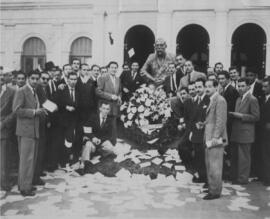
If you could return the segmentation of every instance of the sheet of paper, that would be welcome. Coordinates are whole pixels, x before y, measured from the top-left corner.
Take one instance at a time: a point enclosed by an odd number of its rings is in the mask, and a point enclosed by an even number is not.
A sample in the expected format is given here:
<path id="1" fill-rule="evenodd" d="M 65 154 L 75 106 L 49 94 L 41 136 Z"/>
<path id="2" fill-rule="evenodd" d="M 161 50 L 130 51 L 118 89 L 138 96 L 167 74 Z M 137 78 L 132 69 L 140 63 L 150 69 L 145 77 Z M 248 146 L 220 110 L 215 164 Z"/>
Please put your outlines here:
<path id="1" fill-rule="evenodd" d="M 135 52 L 134 48 L 130 48 L 132 49 L 129 49 L 128 54 L 130 59 L 134 54 L 135 56 Z"/>
<path id="2" fill-rule="evenodd" d="M 185 171 L 186 170 L 185 166 L 179 165 L 175 165 L 175 170 L 178 171 Z"/>
<path id="3" fill-rule="evenodd" d="M 169 163 L 163 163 L 162 166 L 164 166 L 170 169 L 172 168 L 173 164 Z"/>
<path id="4" fill-rule="evenodd" d="M 151 162 L 145 162 L 140 164 L 141 168 L 142 168 L 146 167 L 151 166 Z"/>
<path id="5" fill-rule="evenodd" d="M 57 105 L 53 102 L 47 99 L 42 105 L 43 107 L 44 108 L 50 112 L 54 112 L 58 109 Z"/>
<path id="6" fill-rule="evenodd" d="M 158 158 L 154 158 L 151 162 L 157 165 L 159 165 L 164 161 L 162 159 Z"/>

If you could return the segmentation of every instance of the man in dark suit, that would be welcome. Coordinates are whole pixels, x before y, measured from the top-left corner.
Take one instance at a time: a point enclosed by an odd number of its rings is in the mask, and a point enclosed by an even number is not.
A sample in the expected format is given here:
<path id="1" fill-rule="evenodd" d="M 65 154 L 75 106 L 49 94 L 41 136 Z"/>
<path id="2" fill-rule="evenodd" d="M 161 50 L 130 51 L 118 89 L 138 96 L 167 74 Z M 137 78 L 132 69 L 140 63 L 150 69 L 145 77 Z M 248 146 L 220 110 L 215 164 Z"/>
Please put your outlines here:
<path id="1" fill-rule="evenodd" d="M 181 79 L 185 74 L 184 63 L 185 65 L 186 59 L 183 55 L 184 54 L 178 53 L 180 54 L 177 54 L 175 58 L 176 68 L 177 74 L 181 75 L 180 76 Z"/>
<path id="2" fill-rule="evenodd" d="M 10 160 L 11 156 L 9 149 L 11 146 L 11 139 L 13 135 L 12 130 L 13 132 L 13 126 L 15 126 L 15 117 L 13 113 L 12 112 L 12 104 L 15 92 L 15 90 L 5 84 L 4 75 L 3 71 L 0 74 L 0 127 L 1 133 L 0 137 L 1 141 L 0 149 L 1 159 L 1 189 L 8 191 L 11 189 L 11 185 L 9 181 L 9 177 L 10 171 L 8 167 L 8 160 Z"/>
<path id="3" fill-rule="evenodd" d="M 109 116 L 112 117 L 113 123 L 113 135 L 112 144 L 114 145 L 116 144 L 117 132 L 117 119 L 119 116 L 120 106 L 122 102 L 121 97 L 121 84 L 120 80 L 116 75 L 118 68 L 118 63 L 113 61 L 111 61 L 108 65 L 108 74 L 99 78 L 98 81 L 98 86 L 96 90 L 96 93 L 100 100 L 104 100 L 109 102 L 111 107 L 110 113 Z"/>
<path id="4" fill-rule="evenodd" d="M 228 112 L 232 112 L 236 109 L 235 108 L 236 101 L 239 96 L 239 94 L 237 90 L 231 85 L 230 80 L 230 76 L 228 72 L 223 70 L 223 71 L 218 74 L 218 79 L 220 87 L 220 93 L 225 99 L 227 103 L 227 114 Z M 229 177 L 228 174 L 230 167 L 231 147 L 230 143 L 226 148 L 225 147 L 226 153 L 224 167 L 224 173 L 226 178 Z M 227 133 L 229 137 L 231 134 L 232 125 L 232 121 L 230 117 L 228 117 L 227 120 Z"/>
<path id="5" fill-rule="evenodd" d="M 90 70 L 91 72 L 90 81 L 91 79 L 94 85 L 96 89 L 97 86 L 97 83 L 98 79 L 100 76 L 100 67 L 98 65 L 94 64 L 95 65 L 92 65 Z"/>
<path id="6" fill-rule="evenodd" d="M 89 119 L 85 122 L 83 127 L 84 133 L 84 143 L 82 153 L 82 167 L 81 173 L 88 172 L 89 166 L 89 162 L 93 154 L 97 154 L 99 153 L 104 156 L 111 154 L 114 154 L 114 147 L 112 141 L 113 121 L 108 115 L 110 111 L 110 104 L 106 102 L 100 101 L 99 112 L 100 113 L 91 115 Z"/>
<path id="7" fill-rule="evenodd" d="M 210 103 L 206 111 L 206 118 L 204 124 L 205 129 L 204 133 L 205 151 L 205 159 L 207 174 L 208 190 L 208 194 L 202 199 L 207 200 L 211 200 L 219 198 L 221 194 L 222 188 L 222 176 L 223 160 L 224 148 L 227 144 L 227 132 L 226 128 L 227 114 L 227 105 L 226 101 L 218 92 L 218 82 L 215 80 L 210 80 L 208 79 L 205 84 L 206 88 L 205 94 L 210 98 Z"/>
<path id="8" fill-rule="evenodd" d="M 37 71 L 30 71 L 28 78 L 28 84 L 21 88 L 16 92 L 13 104 L 13 111 L 17 114 L 16 133 L 18 137 L 18 143 L 20 160 L 19 165 L 19 169 L 18 186 L 20 191 L 23 196 L 35 196 L 32 185 L 36 184 L 33 180 L 37 155 L 40 133 L 40 120 L 45 118 L 47 113 L 45 109 L 41 108 L 40 101 L 36 91 L 36 88 L 41 74 Z"/>
<path id="9" fill-rule="evenodd" d="M 143 78 L 139 72 L 139 63 L 135 61 L 131 63 L 131 71 L 123 72 L 120 77 L 121 82 L 122 86 L 122 100 L 125 101 L 129 101 L 129 100 L 133 94 L 140 86 L 140 85 L 144 83 L 144 79 Z"/>
<path id="10" fill-rule="evenodd" d="M 175 63 L 169 63 L 168 66 L 168 70 L 169 74 L 165 79 L 163 87 L 166 94 L 170 97 L 176 96 L 176 93 L 179 87 L 181 78 L 183 76 L 178 72 L 180 71 L 176 71 L 176 68 Z"/>
<path id="11" fill-rule="evenodd" d="M 240 97 L 237 99 L 236 104 L 235 111 L 229 113 L 233 120 L 232 125 L 231 139 L 232 147 L 232 173 L 233 183 L 240 184 L 247 184 L 250 172 L 251 156 L 251 146 L 255 139 L 255 122 L 259 121 L 260 115 L 260 111 L 258 101 L 250 92 L 249 88 L 250 89 L 247 78 L 240 78 L 238 82 L 239 91 Z"/>
<path id="12" fill-rule="evenodd" d="M 263 90 L 265 95 L 265 99 L 262 104 L 261 111 L 261 118 L 260 123 L 261 129 L 261 140 L 262 158 L 263 170 L 262 179 L 265 186 L 270 186 L 270 78 L 269 76 L 263 80 Z"/>
<path id="13" fill-rule="evenodd" d="M 60 84 L 67 84 L 67 80 L 68 76 L 72 71 L 72 68 L 70 64 L 66 64 L 63 66 L 62 77 L 59 83 Z"/>
<path id="14" fill-rule="evenodd" d="M 75 89 L 77 81 L 77 73 L 70 73 L 67 80 L 68 84 L 63 89 L 59 89 L 57 92 L 56 102 L 58 106 L 59 112 L 59 122 L 61 130 L 61 143 L 63 155 L 63 159 L 60 161 L 61 165 L 69 169 L 69 164 L 73 159 L 74 149 L 73 147 L 75 142 L 76 130 L 78 119 L 78 105 L 79 95 L 77 90 Z"/>
<path id="15" fill-rule="evenodd" d="M 205 94 L 205 80 L 200 78 L 195 82 L 195 84 L 197 95 L 197 101 L 195 105 L 193 106 L 195 107 L 193 116 L 192 120 L 191 129 L 190 139 L 195 152 L 194 163 L 195 170 L 198 172 L 198 177 L 194 177 L 193 181 L 196 182 L 202 182 L 206 183 L 206 169 L 205 165 L 204 144 L 204 127 L 200 124 L 205 121 L 206 111 L 210 101 L 209 97 Z"/>
<path id="16" fill-rule="evenodd" d="M 95 83 L 91 78 L 91 77 L 88 64 L 82 64 L 80 68 L 80 77 L 79 77 L 76 85 L 76 89 L 78 93 L 79 98 L 78 99 L 78 121 L 76 129 L 77 134 L 76 137 L 76 141 L 74 147 L 75 155 L 78 157 L 81 151 L 82 141 L 82 134 L 83 136 L 82 127 L 83 123 L 88 120 L 91 115 L 95 113 L 96 113 L 96 109 L 97 101 L 95 90 L 96 88 Z"/>
<path id="17" fill-rule="evenodd" d="M 256 123 L 255 132 L 255 141 L 251 148 L 251 175 L 258 177 L 261 181 L 262 175 L 262 160 L 261 147 L 260 149 L 261 144 L 260 133 L 261 133 L 260 126 L 259 122 Z M 262 105 L 264 98 L 264 93 L 262 89 L 262 83 L 258 81 L 257 76 L 257 72 L 255 68 L 248 68 L 247 67 L 246 76 L 249 81 L 250 91 L 251 94 L 257 98 L 260 107 Z"/>

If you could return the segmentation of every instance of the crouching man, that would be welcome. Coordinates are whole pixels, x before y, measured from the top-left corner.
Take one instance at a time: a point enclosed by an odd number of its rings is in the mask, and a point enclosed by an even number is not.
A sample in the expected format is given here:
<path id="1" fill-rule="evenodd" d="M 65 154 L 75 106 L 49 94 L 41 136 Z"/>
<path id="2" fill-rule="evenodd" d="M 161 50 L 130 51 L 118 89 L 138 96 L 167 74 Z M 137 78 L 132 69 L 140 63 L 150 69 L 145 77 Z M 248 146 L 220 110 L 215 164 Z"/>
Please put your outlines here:
<path id="1" fill-rule="evenodd" d="M 107 156 L 114 153 L 114 147 L 112 143 L 112 137 L 113 121 L 108 115 L 110 111 L 110 104 L 106 102 L 100 102 L 99 110 L 98 114 L 93 114 L 88 121 L 84 124 L 83 129 L 84 133 L 83 140 L 84 143 L 82 153 L 82 166 L 81 164 L 80 174 L 83 174 L 89 172 L 91 158 L 95 155 Z"/>

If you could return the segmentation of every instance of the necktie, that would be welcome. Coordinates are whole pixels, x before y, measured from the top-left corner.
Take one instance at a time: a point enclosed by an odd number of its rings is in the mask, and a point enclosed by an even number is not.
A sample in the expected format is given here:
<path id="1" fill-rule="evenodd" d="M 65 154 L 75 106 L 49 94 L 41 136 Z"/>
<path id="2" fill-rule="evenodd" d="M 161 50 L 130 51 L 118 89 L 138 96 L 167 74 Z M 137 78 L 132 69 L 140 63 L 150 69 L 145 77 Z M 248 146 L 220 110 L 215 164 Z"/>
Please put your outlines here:
<path id="1" fill-rule="evenodd" d="M 104 126 L 106 118 L 104 117 L 102 117 L 101 128 Z"/>
<path id="2" fill-rule="evenodd" d="M 75 102 L 74 89 L 72 89 L 70 90 L 72 101 Z"/>
<path id="3" fill-rule="evenodd" d="M 36 91 L 33 87 L 33 94 L 36 101 L 36 108 L 39 108 L 39 101 L 38 97 L 36 93 Z"/>
<path id="4" fill-rule="evenodd" d="M 198 103 L 199 105 L 201 101 L 201 97 L 199 96 L 198 96 Z"/>

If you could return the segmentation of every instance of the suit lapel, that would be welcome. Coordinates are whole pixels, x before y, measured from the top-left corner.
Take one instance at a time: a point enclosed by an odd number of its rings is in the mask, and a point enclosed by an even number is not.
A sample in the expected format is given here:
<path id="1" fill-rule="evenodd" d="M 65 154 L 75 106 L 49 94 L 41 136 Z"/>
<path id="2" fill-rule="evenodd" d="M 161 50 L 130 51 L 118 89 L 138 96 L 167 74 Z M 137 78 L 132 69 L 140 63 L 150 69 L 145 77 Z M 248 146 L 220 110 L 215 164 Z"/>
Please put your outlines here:
<path id="1" fill-rule="evenodd" d="M 28 86 L 27 84 L 26 87 L 25 92 L 28 94 L 26 96 L 31 99 L 31 104 L 32 102 L 35 108 L 37 107 L 37 103 L 33 93 Z"/>
<path id="2" fill-rule="evenodd" d="M 206 115 L 207 114 L 209 113 L 211 108 L 215 105 L 215 103 L 217 100 L 217 96 L 218 95 L 214 94 L 215 95 L 213 99 L 212 98 L 212 102 L 211 99 L 208 107 L 206 111 Z"/>
<path id="3" fill-rule="evenodd" d="M 251 94 L 249 93 L 248 92 L 244 99 L 240 101 L 239 110 L 240 111 L 241 110 L 244 105 L 245 107 L 246 102 L 248 101 L 249 97 Z"/>

